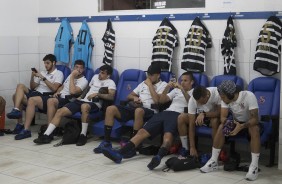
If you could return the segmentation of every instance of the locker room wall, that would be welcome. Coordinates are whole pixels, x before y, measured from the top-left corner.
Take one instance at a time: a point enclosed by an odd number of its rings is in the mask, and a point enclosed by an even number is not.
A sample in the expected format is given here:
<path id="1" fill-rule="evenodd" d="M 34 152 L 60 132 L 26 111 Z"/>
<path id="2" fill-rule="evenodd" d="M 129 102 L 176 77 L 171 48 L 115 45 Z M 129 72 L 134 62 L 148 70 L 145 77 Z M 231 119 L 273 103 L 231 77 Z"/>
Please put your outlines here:
<path id="1" fill-rule="evenodd" d="M 30 72 L 30 68 L 34 67 L 43 69 L 42 59 L 46 53 L 53 53 L 54 45 L 54 39 L 60 23 L 37 23 L 37 17 L 84 16 L 143 14 L 186 13 L 223 12 L 273 11 L 281 11 L 282 4 L 282 0 L 206 0 L 206 8 L 187 9 L 145 10 L 112 11 L 102 12 L 98 12 L 98 1 L 88 0 L 47 0 L 1 0 L 0 7 L 6 7 L 1 9 L 0 14 L 0 18 L 2 25 L 0 31 L 0 61 L 2 65 L 5 61 L 5 67 L 0 67 L 0 95 L 7 99 L 7 112 L 12 108 L 12 94 L 14 93 L 17 83 L 23 83 L 29 86 Z M 151 41 L 161 21 L 154 21 L 150 22 L 113 22 L 113 27 L 116 32 L 116 45 L 114 61 L 114 67 L 121 72 L 128 68 L 136 68 L 146 70 L 150 62 L 152 51 L 152 46 Z M 259 32 L 266 20 L 259 19 L 247 20 L 238 20 L 234 20 L 238 43 L 236 54 L 237 74 L 244 79 L 245 85 L 251 80 L 262 75 L 252 69 L 254 58 L 255 48 Z M 223 74 L 223 59 L 220 53 L 220 45 L 226 25 L 226 20 L 204 20 L 203 22 L 209 30 L 212 37 L 213 48 L 207 50 L 206 58 L 207 68 L 206 74 L 211 78 L 215 75 Z M 89 25 L 95 44 L 92 57 L 93 67 L 95 69 L 101 66 L 104 50 L 102 39 L 106 26 L 106 22 L 91 22 Z M 184 45 L 184 40 L 192 21 L 171 21 L 178 31 L 180 44 L 174 51 L 174 65 L 173 70 L 179 75 L 183 72 L 180 68 L 180 63 Z M 82 23 L 71 23 L 74 33 L 75 38 Z M 282 169 L 282 136 L 280 136 L 280 156 L 279 168 Z M 281 72 L 273 77 L 281 79 Z M 280 135 L 282 135 L 282 126 L 280 126 Z M 280 117 L 282 117 L 282 111 Z"/>
<path id="2" fill-rule="evenodd" d="M 224 12 L 237 12 L 260 11 L 281 11 L 282 1 L 278 0 L 263 0 L 259 1 L 255 0 L 206 0 L 206 8 L 202 9 L 184 9 L 162 10 L 142 10 L 120 11 L 114 11 L 98 12 L 98 3 L 90 0 L 81 1 L 77 2 L 73 0 L 69 1 L 60 1 L 61 6 L 68 4 L 64 11 L 61 11 L 60 6 L 54 6 L 60 2 L 54 0 L 44 1 L 40 0 L 39 9 L 40 17 L 73 16 L 108 15 L 145 14 L 180 13 Z M 114 61 L 114 67 L 121 72 L 128 68 L 137 68 L 145 70 L 151 62 L 152 46 L 151 41 L 161 21 L 153 21 L 151 22 L 113 22 L 113 26 L 116 33 L 116 47 Z M 254 59 L 255 49 L 259 32 L 266 20 L 258 19 L 253 20 L 234 20 L 238 43 L 236 51 L 237 74 L 243 78 L 246 86 L 254 78 L 262 75 L 252 69 Z M 226 25 L 226 20 L 203 20 L 212 37 L 213 47 L 207 50 L 206 58 L 207 68 L 206 74 L 211 78 L 215 75 L 223 74 L 223 59 L 220 53 L 220 45 Z M 92 58 L 94 69 L 102 65 L 102 61 L 104 49 L 101 39 L 105 30 L 106 22 L 100 23 L 89 23 L 95 44 Z M 179 75 L 183 72 L 180 68 L 180 63 L 184 45 L 184 40 L 192 21 L 171 21 L 178 31 L 180 43 L 179 47 L 174 50 L 174 66 L 173 70 Z M 41 52 L 49 50 L 50 53 L 53 49 L 53 38 L 57 31 L 59 24 L 54 23 L 52 24 L 40 24 L 39 29 L 40 35 L 39 40 L 48 40 L 49 45 L 41 46 Z M 280 141 L 279 168 L 282 169 L 282 136 L 280 136 Z M 81 23 L 71 23 L 75 34 L 76 36 Z M 88 4 L 85 11 L 78 10 L 84 3 Z M 46 11 L 45 6 L 54 7 L 52 12 Z M 281 79 L 281 73 L 274 75 L 274 77 Z M 282 135 L 282 126 L 280 126 L 280 135 Z M 280 111 L 280 117 L 282 117 L 282 112 Z M 39 44 L 44 42 L 39 41 Z"/>

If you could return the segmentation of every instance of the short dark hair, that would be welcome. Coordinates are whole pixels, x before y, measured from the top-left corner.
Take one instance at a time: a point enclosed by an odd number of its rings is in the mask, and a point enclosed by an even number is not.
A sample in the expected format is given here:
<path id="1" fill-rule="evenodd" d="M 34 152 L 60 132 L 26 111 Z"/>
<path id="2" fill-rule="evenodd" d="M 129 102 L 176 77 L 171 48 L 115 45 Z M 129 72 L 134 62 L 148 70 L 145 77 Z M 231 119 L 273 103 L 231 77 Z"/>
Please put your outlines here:
<path id="1" fill-rule="evenodd" d="M 106 65 L 104 65 L 99 68 L 101 72 L 102 71 L 106 71 L 108 75 L 112 75 L 113 71 L 113 68 L 111 66 L 104 64 Z"/>
<path id="2" fill-rule="evenodd" d="M 193 91 L 193 96 L 195 100 L 199 100 L 201 97 L 205 97 L 207 93 L 207 89 L 203 86 L 199 85 L 200 86 L 196 86 Z"/>
<path id="3" fill-rule="evenodd" d="M 76 60 L 74 64 L 75 65 L 82 65 L 83 67 L 84 68 L 85 68 L 85 64 L 83 60 Z"/>
<path id="4" fill-rule="evenodd" d="M 43 61 L 47 61 L 48 60 L 52 62 L 57 62 L 56 57 L 55 55 L 51 54 L 47 54 L 43 59 Z"/>
<path id="5" fill-rule="evenodd" d="M 189 76 L 189 78 L 193 81 L 195 81 L 195 79 L 192 72 L 188 71 L 186 72 L 184 72 L 181 76 L 185 75 Z"/>

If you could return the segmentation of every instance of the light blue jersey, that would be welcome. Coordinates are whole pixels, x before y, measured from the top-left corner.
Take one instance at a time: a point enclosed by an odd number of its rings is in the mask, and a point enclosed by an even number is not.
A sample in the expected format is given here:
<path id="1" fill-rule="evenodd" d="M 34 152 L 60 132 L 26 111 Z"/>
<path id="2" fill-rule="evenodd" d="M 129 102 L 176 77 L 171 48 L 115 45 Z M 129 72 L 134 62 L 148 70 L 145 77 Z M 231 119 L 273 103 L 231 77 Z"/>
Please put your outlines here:
<path id="1" fill-rule="evenodd" d="M 74 42 L 73 37 L 73 31 L 69 22 L 66 18 L 64 19 L 63 19 L 58 30 L 55 40 L 55 45 L 54 54 L 56 57 L 57 61 L 63 62 L 65 63 L 69 63 L 69 53 L 71 46 L 73 43 Z"/>
<path id="2" fill-rule="evenodd" d="M 91 33 L 88 26 L 86 21 L 84 20 L 77 36 L 74 46 L 74 53 L 72 62 L 73 62 L 72 66 L 73 66 L 75 61 L 79 59 L 83 60 L 85 62 L 85 66 L 88 68 L 92 68 L 91 59 L 92 52 L 94 45 L 93 39 L 92 38 Z"/>

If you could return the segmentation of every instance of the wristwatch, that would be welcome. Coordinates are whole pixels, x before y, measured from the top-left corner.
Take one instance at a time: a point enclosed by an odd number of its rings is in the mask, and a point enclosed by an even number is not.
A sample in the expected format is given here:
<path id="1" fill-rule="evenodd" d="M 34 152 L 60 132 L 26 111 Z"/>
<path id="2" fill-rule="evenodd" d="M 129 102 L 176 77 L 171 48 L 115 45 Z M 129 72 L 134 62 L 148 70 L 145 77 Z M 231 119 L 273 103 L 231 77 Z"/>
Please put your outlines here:
<path id="1" fill-rule="evenodd" d="M 44 78 L 42 78 L 43 81 L 47 80 L 45 76 Z"/>

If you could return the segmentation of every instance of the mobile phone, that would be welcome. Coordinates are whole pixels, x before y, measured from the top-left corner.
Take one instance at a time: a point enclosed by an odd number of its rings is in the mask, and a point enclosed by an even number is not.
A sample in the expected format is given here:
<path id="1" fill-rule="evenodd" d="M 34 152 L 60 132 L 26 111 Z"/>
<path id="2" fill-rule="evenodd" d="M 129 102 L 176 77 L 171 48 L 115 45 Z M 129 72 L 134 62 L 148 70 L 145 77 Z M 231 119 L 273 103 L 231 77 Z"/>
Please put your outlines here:
<path id="1" fill-rule="evenodd" d="M 36 73 L 37 73 L 39 72 L 35 69 L 37 68 L 31 68 L 32 71 Z"/>

